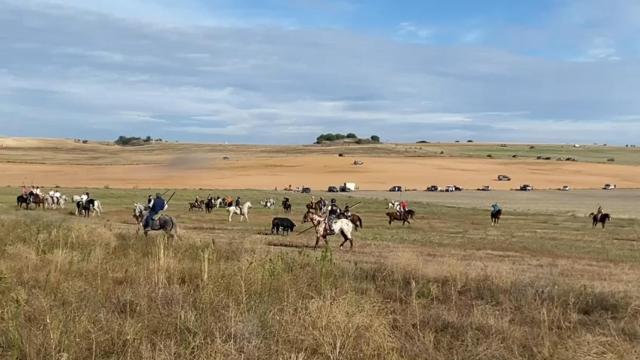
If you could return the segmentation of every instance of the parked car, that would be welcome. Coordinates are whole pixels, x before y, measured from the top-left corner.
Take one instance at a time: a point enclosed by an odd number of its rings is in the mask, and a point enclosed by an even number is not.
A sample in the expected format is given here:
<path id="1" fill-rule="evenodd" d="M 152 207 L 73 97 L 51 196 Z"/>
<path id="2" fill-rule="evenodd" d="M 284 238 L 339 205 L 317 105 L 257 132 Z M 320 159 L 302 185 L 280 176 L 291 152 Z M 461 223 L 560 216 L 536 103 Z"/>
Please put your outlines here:
<path id="1" fill-rule="evenodd" d="M 458 192 L 461 191 L 463 191 L 463 188 L 459 186 L 455 185 L 454 186 L 454 190 Z"/>
<path id="2" fill-rule="evenodd" d="M 498 181 L 511 181 L 511 178 L 509 176 L 505 175 L 498 175 L 497 177 Z"/>
<path id="3" fill-rule="evenodd" d="M 616 187 L 616 185 L 614 184 L 605 184 L 603 187 L 604 190 L 614 190 Z"/>
<path id="4" fill-rule="evenodd" d="M 522 191 L 532 191 L 534 189 L 533 186 L 532 186 L 528 184 L 524 184 L 520 186 L 519 190 Z"/>
<path id="5" fill-rule="evenodd" d="M 307 187 L 303 187 L 301 191 L 301 193 L 311 193 L 311 188 Z"/>
<path id="6" fill-rule="evenodd" d="M 425 191 L 432 192 L 436 192 L 440 191 L 440 190 L 439 186 L 435 185 L 431 185 L 425 189 L 427 190 Z"/>
<path id="7" fill-rule="evenodd" d="M 488 185 L 484 185 L 476 190 L 480 191 L 490 191 L 493 189 Z"/>
<path id="8" fill-rule="evenodd" d="M 403 190 L 402 186 L 392 186 L 389 190 L 389 192 L 402 192 Z"/>
<path id="9" fill-rule="evenodd" d="M 560 190 L 563 191 L 570 191 L 571 189 L 571 187 L 567 185 L 563 185 Z"/>
<path id="10" fill-rule="evenodd" d="M 329 186 L 327 190 L 327 192 L 335 193 L 339 192 L 339 189 L 335 186 Z"/>
<path id="11" fill-rule="evenodd" d="M 447 187 L 446 185 L 442 191 L 447 192 L 454 192 L 456 191 L 454 186 L 452 185 L 447 185 Z"/>

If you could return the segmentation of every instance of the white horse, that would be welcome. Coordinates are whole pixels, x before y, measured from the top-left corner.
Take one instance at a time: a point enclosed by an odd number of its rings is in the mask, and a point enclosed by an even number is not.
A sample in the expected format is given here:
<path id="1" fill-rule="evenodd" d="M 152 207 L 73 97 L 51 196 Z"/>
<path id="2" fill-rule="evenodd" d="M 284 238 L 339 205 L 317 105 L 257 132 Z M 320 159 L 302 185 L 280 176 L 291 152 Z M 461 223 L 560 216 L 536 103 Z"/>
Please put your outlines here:
<path id="1" fill-rule="evenodd" d="M 214 201 L 214 207 L 217 208 L 221 208 L 222 206 L 223 200 L 222 198 L 218 198 L 218 199 Z"/>
<path id="2" fill-rule="evenodd" d="M 62 195 L 57 199 L 53 196 L 49 195 L 45 195 L 44 200 L 45 204 L 45 208 L 56 209 L 59 207 L 63 209 L 65 208 L 65 205 L 68 200 L 67 196 L 66 195 Z"/>
<path id="3" fill-rule="evenodd" d="M 326 245 L 329 246 L 327 238 L 330 235 L 342 234 L 343 241 L 339 247 L 342 249 L 344 244 L 349 241 L 351 250 L 353 247 L 353 237 L 352 239 L 353 223 L 347 219 L 335 219 L 330 225 L 333 234 L 329 234 L 327 230 L 327 219 L 308 210 L 303 217 L 303 223 L 310 222 L 313 224 L 316 232 L 316 241 L 314 247 L 314 251 L 317 247 L 320 239 L 323 239 Z"/>
<path id="4" fill-rule="evenodd" d="M 275 203 L 276 203 L 274 199 L 272 198 L 268 198 L 270 199 L 266 199 L 260 202 L 263 207 L 265 208 L 272 209 L 275 207 Z"/>
<path id="5" fill-rule="evenodd" d="M 232 206 L 228 208 L 229 215 L 228 220 L 230 222 L 232 221 L 232 217 L 234 214 L 239 215 L 241 215 L 240 221 L 242 222 L 244 218 L 245 219 L 249 222 L 248 214 L 248 210 L 253 207 L 251 203 L 247 201 L 239 208 L 235 206 Z"/>

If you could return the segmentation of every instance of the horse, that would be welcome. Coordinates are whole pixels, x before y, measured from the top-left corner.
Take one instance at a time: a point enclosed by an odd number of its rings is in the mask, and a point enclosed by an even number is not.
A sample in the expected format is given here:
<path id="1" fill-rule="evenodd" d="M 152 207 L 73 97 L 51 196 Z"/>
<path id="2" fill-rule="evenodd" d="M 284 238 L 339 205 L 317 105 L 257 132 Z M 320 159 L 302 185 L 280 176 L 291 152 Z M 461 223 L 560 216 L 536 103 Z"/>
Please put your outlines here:
<path id="1" fill-rule="evenodd" d="M 492 226 L 497 225 L 498 225 L 499 222 L 502 214 L 502 209 L 498 209 L 497 211 L 491 211 L 491 222 Z"/>
<path id="2" fill-rule="evenodd" d="M 416 213 L 410 214 L 409 215 L 409 210 L 401 214 L 397 212 L 387 212 L 386 215 L 388 217 L 388 221 L 389 225 L 391 225 L 393 221 L 402 221 L 403 226 L 407 223 L 411 224 L 410 219 L 413 219 L 413 215 Z"/>
<path id="3" fill-rule="evenodd" d="M 44 205 L 45 209 L 55 209 L 56 205 L 56 201 L 55 201 L 54 197 L 53 197 L 49 195 L 45 195 L 44 198 Z"/>
<path id="4" fill-rule="evenodd" d="M 592 218 L 592 228 L 595 228 L 599 222 L 604 230 L 607 221 L 611 221 L 611 217 L 609 213 L 604 213 L 599 215 L 594 213 L 589 214 Z"/>
<path id="5" fill-rule="evenodd" d="M 207 213 L 211 213 L 213 210 L 215 206 L 214 200 L 212 197 L 208 197 L 205 203 L 205 209 Z"/>
<path id="6" fill-rule="evenodd" d="M 232 221 L 232 217 L 234 214 L 239 215 L 241 215 L 240 221 L 242 222 L 244 218 L 245 219 L 249 222 L 248 214 L 248 210 L 253 207 L 251 203 L 247 201 L 239 208 L 235 206 L 230 206 L 228 209 L 229 214 L 228 221 L 230 222 Z"/>
<path id="7" fill-rule="evenodd" d="M 292 209 L 292 206 L 288 198 L 284 198 L 286 199 L 282 201 L 282 206 L 284 213 L 291 213 Z"/>
<path id="8" fill-rule="evenodd" d="M 203 200 L 198 200 L 200 201 L 189 202 L 189 211 L 193 211 L 191 210 L 197 209 L 201 211 L 204 210 L 205 206 L 205 201 Z"/>
<path id="9" fill-rule="evenodd" d="M 310 202 L 306 204 L 306 207 L 308 211 L 314 211 L 318 214 L 323 213 L 326 206 L 326 204 L 321 200 L 319 200 L 315 202 Z"/>
<path id="10" fill-rule="evenodd" d="M 316 232 L 316 241 L 314 247 L 314 251 L 317 247 L 320 239 L 323 239 L 327 247 L 329 246 L 328 239 L 327 239 L 329 235 L 327 231 L 327 219 L 311 211 L 307 211 L 303 218 L 303 223 L 310 222 L 313 224 Z M 330 225 L 333 231 L 333 235 L 337 234 L 341 234 L 343 238 L 343 241 L 340 246 L 341 250 L 347 241 L 350 243 L 350 249 L 353 249 L 353 239 L 352 237 L 353 225 L 351 221 L 346 219 L 335 219 Z"/>
<path id="11" fill-rule="evenodd" d="M 149 231 L 164 231 L 166 235 L 173 239 L 177 239 L 178 235 L 178 226 L 174 218 L 170 216 L 164 215 L 160 215 L 159 219 L 153 219 L 150 230 L 144 230 L 144 235 L 147 236 Z M 148 209 L 143 205 L 138 203 L 134 203 L 133 216 L 136 221 L 138 228 L 137 232 L 138 234 L 143 225 L 144 220 L 148 214 Z"/>
<path id="12" fill-rule="evenodd" d="M 16 200 L 18 208 L 22 208 L 23 203 L 25 205 L 25 209 L 28 210 L 31 203 L 31 197 L 32 196 L 20 194 L 22 195 L 18 195 Z"/>
<path id="13" fill-rule="evenodd" d="M 96 215 L 101 216 L 103 209 L 99 200 L 89 199 L 84 202 L 80 201 L 76 202 L 76 215 L 81 216 L 89 217 L 91 215 Z"/>
<path id="14" fill-rule="evenodd" d="M 37 194 L 33 193 L 30 197 L 31 199 L 31 203 L 35 205 L 35 208 L 42 207 L 44 211 L 45 207 L 45 201 L 44 196 Z"/>
<path id="15" fill-rule="evenodd" d="M 349 218 L 349 219 L 352 223 L 353 224 L 356 231 L 360 228 L 360 229 L 363 228 L 362 218 L 359 215 L 355 214 L 351 214 L 351 215 Z"/>
<path id="16" fill-rule="evenodd" d="M 264 208 L 273 209 L 273 208 L 275 205 L 275 200 L 271 198 L 269 198 L 260 202 L 260 203 Z"/>

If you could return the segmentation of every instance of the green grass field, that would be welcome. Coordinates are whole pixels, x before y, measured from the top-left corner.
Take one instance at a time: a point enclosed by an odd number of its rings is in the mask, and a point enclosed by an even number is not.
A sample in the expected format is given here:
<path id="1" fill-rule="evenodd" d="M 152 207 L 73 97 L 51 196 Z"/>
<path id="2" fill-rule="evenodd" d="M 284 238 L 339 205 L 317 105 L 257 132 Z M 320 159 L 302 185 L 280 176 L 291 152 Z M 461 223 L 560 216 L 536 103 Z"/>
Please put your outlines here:
<path id="1" fill-rule="evenodd" d="M 595 358 L 637 359 L 640 355 L 640 294 L 636 286 L 640 278 L 640 219 L 616 219 L 605 230 L 592 228 L 587 218 L 545 213 L 507 211 L 499 227 L 490 227 L 486 210 L 412 202 L 418 218 L 409 226 L 385 223 L 386 201 L 338 196 L 340 205 L 362 202 L 353 210 L 364 218 L 364 229 L 356 233 L 354 251 L 338 251 L 339 238 L 332 239 L 330 249 L 311 251 L 315 235 L 301 223 L 303 205 L 310 197 L 291 193 L 294 210 L 291 218 L 299 225 L 290 237 L 268 235 L 272 216 L 283 216 L 281 210 L 260 209 L 259 201 L 269 196 L 281 200 L 285 193 L 253 191 L 178 190 L 167 211 L 180 223 L 180 239 L 172 243 L 157 233 L 146 238 L 137 234 L 131 217 L 133 201 L 143 201 L 152 190 L 91 189 L 92 196 L 102 201 L 106 212 L 101 218 L 77 218 L 68 210 L 15 210 L 16 188 L 1 188 L 0 197 L 0 287 L 0 356 L 10 358 L 37 359 L 41 358 L 340 359 L 580 359 Z M 238 195 L 254 204 L 249 223 L 227 222 L 224 208 L 210 213 L 188 212 L 186 203 L 196 195 Z M 80 193 L 80 189 L 62 189 L 68 195 Z"/>

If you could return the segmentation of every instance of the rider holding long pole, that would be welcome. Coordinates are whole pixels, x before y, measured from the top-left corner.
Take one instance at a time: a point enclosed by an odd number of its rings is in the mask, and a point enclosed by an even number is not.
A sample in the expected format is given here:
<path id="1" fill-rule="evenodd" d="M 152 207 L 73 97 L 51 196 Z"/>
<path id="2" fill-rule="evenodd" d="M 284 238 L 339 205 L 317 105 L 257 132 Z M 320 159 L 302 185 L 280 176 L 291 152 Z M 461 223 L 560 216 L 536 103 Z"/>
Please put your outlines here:
<path id="1" fill-rule="evenodd" d="M 160 193 L 156 193 L 156 197 L 153 201 L 148 214 L 144 221 L 144 231 L 150 231 L 152 223 L 155 217 L 159 215 L 163 211 L 167 209 L 167 204 Z"/>

